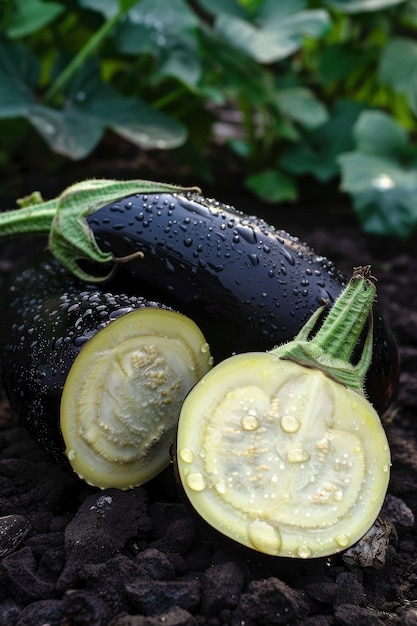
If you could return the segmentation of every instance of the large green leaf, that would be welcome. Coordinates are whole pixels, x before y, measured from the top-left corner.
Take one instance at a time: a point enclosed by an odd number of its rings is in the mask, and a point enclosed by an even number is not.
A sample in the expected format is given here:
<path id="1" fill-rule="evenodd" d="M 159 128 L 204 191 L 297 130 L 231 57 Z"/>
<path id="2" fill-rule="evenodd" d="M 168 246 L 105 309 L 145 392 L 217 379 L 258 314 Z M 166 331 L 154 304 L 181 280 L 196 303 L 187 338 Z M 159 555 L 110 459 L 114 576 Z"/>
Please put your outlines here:
<path id="1" fill-rule="evenodd" d="M 352 196 L 354 206 L 365 232 L 392 235 L 402 238 L 408 237 L 417 226 L 417 149 L 409 144 L 405 130 L 384 112 L 368 111 L 361 114 L 355 126 L 356 150 L 339 156 L 342 173 L 341 188 Z"/>
<path id="2" fill-rule="evenodd" d="M 280 159 L 280 165 L 287 171 L 297 175 L 310 174 L 324 182 L 331 180 L 340 172 L 337 158 L 340 154 L 354 148 L 352 129 L 359 113 L 363 111 L 363 105 L 350 101 L 338 101 L 331 112 L 331 116 L 325 124 L 305 134 L 296 144 L 285 150 Z"/>
<path id="3" fill-rule="evenodd" d="M 59 3 L 50 1 L 44 2 L 41 0 L 14 0 L 14 5 L 11 19 L 7 26 L 6 32 L 9 37 L 14 38 L 24 37 L 32 33 L 37 31 L 46 26 L 58 17 L 64 11 L 64 7 Z"/>
<path id="4" fill-rule="evenodd" d="M 26 117 L 43 137 L 52 150 L 74 159 L 80 159 L 89 154 L 100 140 L 107 127 L 141 147 L 172 148 L 181 145 L 185 140 L 185 130 L 181 125 L 136 98 L 126 98 L 112 87 L 101 82 L 98 70 L 94 63 L 86 63 L 74 78 L 68 89 L 63 107 L 56 109 L 43 105 L 36 96 L 36 88 L 39 71 L 39 66 L 33 55 L 24 46 L 8 42 L 5 38 L 0 38 L 0 118 Z"/>
<path id="5" fill-rule="evenodd" d="M 201 75 L 201 70 L 196 36 L 194 30 L 198 23 L 195 15 L 189 8 L 184 0 L 172 0 L 168 3 L 164 0 L 141 0 L 127 14 L 116 29 L 116 45 L 123 54 L 138 55 L 146 53 L 154 56 L 158 62 L 158 74 L 163 75 L 173 76 L 188 85 L 195 86 Z"/>
<path id="6" fill-rule="evenodd" d="M 416 116 L 417 114 L 417 43 L 411 39 L 397 38 L 389 42 L 382 55 L 379 72 L 379 77 L 382 83 L 392 86 L 394 90 L 406 96 L 410 107 Z"/>
<path id="7" fill-rule="evenodd" d="M 383 10 L 402 3 L 408 0 L 326 0 L 326 4 L 339 10 L 345 13 L 358 13 Z"/>
<path id="8" fill-rule="evenodd" d="M 32 53 L 22 44 L 18 44 L 10 42 L 4 37 L 0 35 L 0 119 L 19 117 L 26 115 L 35 101 L 33 91 L 35 88 L 38 80 L 40 69 L 39 63 Z"/>
<path id="9" fill-rule="evenodd" d="M 82 7 L 101 13 L 106 19 L 109 19 L 116 15 L 120 7 L 118 0 L 78 0 L 78 4 Z"/>
<path id="10" fill-rule="evenodd" d="M 299 123 L 303 126 L 311 129 L 319 127 L 327 121 L 328 115 L 325 105 L 317 99 L 312 91 L 303 87 L 293 87 L 295 88 L 278 89 L 275 94 L 275 101 L 280 111 L 286 115 L 291 119 Z"/>
<path id="11" fill-rule="evenodd" d="M 224 14 L 243 18 L 247 15 L 241 3 L 237 0 L 197 0 L 197 4 L 202 8 L 208 13 L 212 15 L 217 15 Z"/>
<path id="12" fill-rule="evenodd" d="M 300 49 L 306 37 L 320 37 L 326 32 L 330 24 L 329 16 L 325 10 L 304 10 L 305 3 L 298 0 L 282 0 L 278 2 L 267 0 L 262 5 L 257 20 L 257 25 L 241 18 L 223 14 L 218 15 L 216 22 L 216 29 L 228 40 L 261 63 L 272 63 L 283 59 Z"/>
<path id="13" fill-rule="evenodd" d="M 245 180 L 245 186 L 257 196 L 267 203 L 278 203 L 286 201 L 295 201 L 297 198 L 297 190 L 293 181 L 288 175 L 277 169 L 268 169 L 252 175 Z"/>

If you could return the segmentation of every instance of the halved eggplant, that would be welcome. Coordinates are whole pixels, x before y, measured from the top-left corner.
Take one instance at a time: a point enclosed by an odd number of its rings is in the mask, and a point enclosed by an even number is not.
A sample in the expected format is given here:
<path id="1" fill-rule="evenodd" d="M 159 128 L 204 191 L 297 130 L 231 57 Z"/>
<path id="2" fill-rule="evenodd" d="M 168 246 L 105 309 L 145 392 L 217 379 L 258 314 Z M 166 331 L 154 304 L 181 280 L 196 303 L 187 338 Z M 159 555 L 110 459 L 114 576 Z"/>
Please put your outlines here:
<path id="1" fill-rule="evenodd" d="M 169 464 L 169 454 L 182 402 L 190 389 L 211 366 L 210 349 L 202 333 L 193 321 L 168 307 L 141 297 L 112 292 L 74 278 L 55 260 L 50 259 L 33 266 L 14 277 L 3 292 L 1 324 L 2 375 L 6 391 L 16 412 L 40 446 L 61 465 L 72 468 L 86 482 L 102 488 L 109 487 L 129 488 L 148 481 Z"/>
<path id="2" fill-rule="evenodd" d="M 324 313 L 320 309 L 313 315 L 294 340 L 269 352 L 252 352 L 235 355 L 216 366 L 195 385 L 186 398 L 179 418 L 175 460 L 180 490 L 202 520 L 224 536 L 250 549 L 271 556 L 305 559 L 328 556 L 348 548 L 366 533 L 379 515 L 389 483 L 390 463 L 389 444 L 378 414 L 363 394 L 363 387 L 372 352 L 372 318 L 360 361 L 354 366 L 350 361 L 351 353 L 371 311 L 375 290 L 368 268 L 357 268 L 318 331 L 314 334 L 318 317 Z"/>

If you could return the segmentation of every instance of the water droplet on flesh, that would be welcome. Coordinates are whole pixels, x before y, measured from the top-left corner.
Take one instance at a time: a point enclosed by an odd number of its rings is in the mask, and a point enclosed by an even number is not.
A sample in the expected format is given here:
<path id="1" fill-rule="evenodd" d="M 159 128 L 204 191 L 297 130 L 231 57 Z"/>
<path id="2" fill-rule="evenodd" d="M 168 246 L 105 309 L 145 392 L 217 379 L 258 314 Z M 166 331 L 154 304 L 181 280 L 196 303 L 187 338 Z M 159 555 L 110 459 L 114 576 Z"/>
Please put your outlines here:
<path id="1" fill-rule="evenodd" d="M 280 424 L 283 431 L 287 433 L 294 433 L 298 431 L 301 425 L 300 419 L 291 415 L 283 415 L 280 420 Z"/>
<path id="2" fill-rule="evenodd" d="M 282 540 L 280 532 L 278 528 L 260 520 L 256 520 L 251 522 L 250 522 L 247 528 L 248 538 L 253 547 L 263 553 L 274 555 L 278 555 L 282 545 Z"/>
<path id="3" fill-rule="evenodd" d="M 194 453 L 189 448 L 185 448 L 181 450 L 180 449 L 179 455 L 182 461 L 186 463 L 192 463 L 194 459 Z"/>
<path id="4" fill-rule="evenodd" d="M 288 449 L 286 456 L 287 460 L 291 463 L 300 463 L 308 461 L 310 458 L 310 454 L 305 450 L 301 448 L 294 448 L 289 450 Z"/>
<path id="5" fill-rule="evenodd" d="M 207 487 L 206 482 L 202 474 L 200 473 L 194 473 L 187 476 L 186 479 L 187 486 L 193 491 L 199 492 L 204 490 Z"/>
<path id="6" fill-rule="evenodd" d="M 310 557 L 311 557 L 312 553 L 311 549 L 306 545 L 304 544 L 299 546 L 296 550 L 296 552 L 299 558 L 306 559 Z"/>

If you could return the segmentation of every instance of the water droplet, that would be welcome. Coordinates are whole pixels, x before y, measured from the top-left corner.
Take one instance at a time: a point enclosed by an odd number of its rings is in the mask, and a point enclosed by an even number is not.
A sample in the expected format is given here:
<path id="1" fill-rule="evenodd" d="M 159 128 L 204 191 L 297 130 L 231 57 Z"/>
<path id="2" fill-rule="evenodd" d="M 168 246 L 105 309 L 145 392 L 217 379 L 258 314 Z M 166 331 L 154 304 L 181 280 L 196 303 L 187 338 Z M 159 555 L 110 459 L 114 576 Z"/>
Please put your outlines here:
<path id="1" fill-rule="evenodd" d="M 260 520 L 257 520 L 250 522 L 247 528 L 248 538 L 253 547 L 263 553 L 274 555 L 278 555 L 281 549 L 282 544 L 282 540 L 280 532 L 278 528 Z"/>
<path id="2" fill-rule="evenodd" d="M 256 233 L 252 227 L 248 225 L 243 224 L 239 224 L 236 228 L 237 233 L 246 241 L 249 243 L 257 243 L 257 237 Z"/>
<path id="3" fill-rule="evenodd" d="M 253 266 L 255 266 L 259 264 L 259 257 L 256 255 L 258 254 L 249 254 L 248 256 L 250 261 Z"/>
<path id="4" fill-rule="evenodd" d="M 184 245 L 187 247 L 191 247 L 193 243 L 193 239 L 189 237 L 188 237 L 184 239 Z"/>
<path id="5" fill-rule="evenodd" d="M 343 495 L 344 495 L 342 490 L 341 489 L 337 489 L 334 493 L 333 498 L 336 502 L 341 502 L 343 499 Z"/>
<path id="6" fill-rule="evenodd" d="M 312 554 L 312 551 L 307 545 L 303 544 L 296 549 L 296 554 L 297 554 L 299 558 L 305 559 L 310 558 Z"/>
<path id="7" fill-rule="evenodd" d="M 286 456 L 287 460 L 291 463 L 300 463 L 308 461 L 310 458 L 310 454 L 305 450 L 301 448 L 294 448 L 287 451 Z"/>
<path id="8" fill-rule="evenodd" d="M 283 431 L 287 433 L 294 433 L 298 431 L 301 425 L 300 421 L 297 417 L 290 415 L 283 415 L 280 420 L 280 424 Z"/>
<path id="9" fill-rule="evenodd" d="M 204 490 L 207 487 L 206 482 L 202 474 L 200 473 L 194 473 L 187 476 L 186 479 L 187 486 L 193 491 L 199 492 Z"/>
<path id="10" fill-rule="evenodd" d="M 75 459 L 76 455 L 76 451 L 74 449 L 70 449 L 67 454 L 68 459 L 71 461 Z"/>
<path id="11" fill-rule="evenodd" d="M 206 342 L 202 344 L 200 348 L 201 353 L 205 354 L 209 352 L 210 351 L 210 347 L 208 343 Z"/>
<path id="12" fill-rule="evenodd" d="M 340 547 L 345 548 L 349 545 L 349 538 L 347 535 L 343 534 L 339 534 L 334 537 L 335 542 L 340 546 Z"/>
<path id="13" fill-rule="evenodd" d="M 186 463 L 192 463 L 194 459 L 194 453 L 189 448 L 185 448 L 181 450 L 180 449 L 179 455 L 182 461 Z"/>
<path id="14" fill-rule="evenodd" d="M 227 491 L 227 486 L 224 480 L 221 480 L 215 484 L 215 489 L 220 495 L 224 495 Z"/>
<path id="15" fill-rule="evenodd" d="M 256 416 L 252 414 L 248 413 L 242 417 L 241 422 L 242 428 L 246 431 L 251 431 L 256 430 L 259 426 L 259 422 Z"/>
<path id="16" fill-rule="evenodd" d="M 281 250 L 280 250 L 285 259 L 290 265 L 294 265 L 295 264 L 295 260 L 292 254 L 285 246 L 286 245 L 282 245 Z"/>

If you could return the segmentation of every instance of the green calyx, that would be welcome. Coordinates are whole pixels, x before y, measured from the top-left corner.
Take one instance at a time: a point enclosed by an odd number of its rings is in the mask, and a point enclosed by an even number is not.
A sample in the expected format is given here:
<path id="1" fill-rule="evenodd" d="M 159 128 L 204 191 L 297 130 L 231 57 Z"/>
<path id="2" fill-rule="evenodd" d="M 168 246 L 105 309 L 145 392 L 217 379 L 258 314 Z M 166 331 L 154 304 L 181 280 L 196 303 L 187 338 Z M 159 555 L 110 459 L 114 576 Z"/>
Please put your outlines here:
<path id="1" fill-rule="evenodd" d="M 20 208 L 0 214 L 0 238 L 24 234 L 44 234 L 49 236 L 48 246 L 51 252 L 68 270 L 81 279 L 97 282 L 106 280 L 113 270 L 114 265 L 108 274 L 103 277 L 88 273 L 81 268 L 79 262 L 86 261 L 101 265 L 111 264 L 123 260 L 114 258 L 111 253 L 105 253 L 98 247 L 93 234 L 84 218 L 105 205 L 130 195 L 144 193 L 173 193 L 195 191 L 201 191 L 197 188 L 184 188 L 169 184 L 143 180 L 134 180 L 120 181 L 108 179 L 91 179 L 71 185 L 56 198 L 45 202 L 37 191 L 18 202 Z"/>
<path id="2" fill-rule="evenodd" d="M 319 320 L 326 310 L 326 305 L 316 311 L 293 340 L 271 351 L 282 359 L 292 360 L 302 365 L 320 369 L 335 380 L 364 395 L 364 381 L 372 359 L 372 346 L 373 324 L 372 306 L 375 298 L 376 289 L 374 284 L 370 266 L 355 267 L 351 278 L 344 290 L 337 299 L 316 334 L 311 339 L 310 336 Z M 352 364 L 350 360 L 360 335 L 364 328 L 367 321 L 369 321 L 368 330 L 361 356 L 357 364 Z"/>

